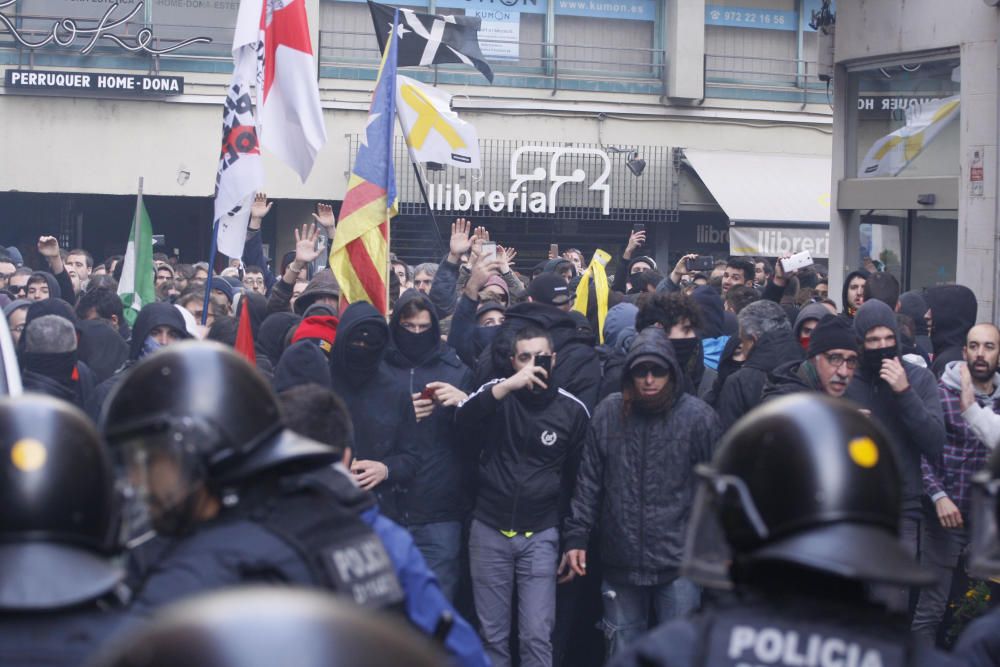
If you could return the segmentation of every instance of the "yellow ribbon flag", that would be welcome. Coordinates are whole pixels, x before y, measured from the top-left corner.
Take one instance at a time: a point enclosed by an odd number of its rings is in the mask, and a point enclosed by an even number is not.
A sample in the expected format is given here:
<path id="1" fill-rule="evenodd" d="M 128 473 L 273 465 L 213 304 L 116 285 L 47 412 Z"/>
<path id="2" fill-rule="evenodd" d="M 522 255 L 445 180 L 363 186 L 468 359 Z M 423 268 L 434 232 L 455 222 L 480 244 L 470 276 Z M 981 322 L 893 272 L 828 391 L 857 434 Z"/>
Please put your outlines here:
<path id="1" fill-rule="evenodd" d="M 610 290 L 605 267 L 611 258 L 610 254 L 603 250 L 597 249 L 590 264 L 582 276 L 577 289 L 576 298 L 573 310 L 581 313 L 586 317 L 588 310 L 590 288 L 590 279 L 593 278 L 595 291 L 597 299 L 598 328 L 598 336 L 600 343 L 604 343 L 603 330 L 608 310 L 608 303 Z"/>

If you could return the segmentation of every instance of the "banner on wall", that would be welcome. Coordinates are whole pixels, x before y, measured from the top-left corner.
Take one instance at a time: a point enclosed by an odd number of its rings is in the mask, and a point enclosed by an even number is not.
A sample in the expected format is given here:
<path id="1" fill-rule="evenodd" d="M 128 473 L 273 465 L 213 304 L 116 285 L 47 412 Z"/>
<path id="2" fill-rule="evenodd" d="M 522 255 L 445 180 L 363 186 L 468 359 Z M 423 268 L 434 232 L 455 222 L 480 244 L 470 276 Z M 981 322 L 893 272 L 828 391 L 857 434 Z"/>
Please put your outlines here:
<path id="1" fill-rule="evenodd" d="M 647 21 L 655 21 L 657 10 L 657 0 L 550 0 L 556 4 L 554 10 L 557 15 L 575 16 L 590 18 L 602 18 Z M 464 9 L 467 16 L 479 16 L 478 11 L 508 11 L 515 14 L 531 14 L 544 15 L 547 10 L 547 0 L 437 0 L 435 4 L 437 9 Z M 427 7 L 427 3 L 418 3 L 411 0 L 405 0 L 394 4 L 415 7 Z M 345 2 L 364 2 L 367 0 L 339 0 Z"/>
<path id="2" fill-rule="evenodd" d="M 767 8 L 726 6 L 720 5 L 706 5 L 705 24 L 714 26 L 791 31 L 796 31 L 801 24 L 801 30 L 809 32 L 814 30 L 809 26 L 812 17 L 812 11 L 819 11 L 822 6 L 822 0 L 802 0 L 802 9 L 801 16 L 798 11 Z"/>
<path id="3" fill-rule="evenodd" d="M 480 17 L 482 24 L 479 32 L 480 46 L 484 55 L 491 60 L 503 60 L 516 61 L 520 59 L 519 47 L 520 35 L 520 13 L 512 10 L 502 9 L 475 8 L 466 10 L 466 15 Z"/>

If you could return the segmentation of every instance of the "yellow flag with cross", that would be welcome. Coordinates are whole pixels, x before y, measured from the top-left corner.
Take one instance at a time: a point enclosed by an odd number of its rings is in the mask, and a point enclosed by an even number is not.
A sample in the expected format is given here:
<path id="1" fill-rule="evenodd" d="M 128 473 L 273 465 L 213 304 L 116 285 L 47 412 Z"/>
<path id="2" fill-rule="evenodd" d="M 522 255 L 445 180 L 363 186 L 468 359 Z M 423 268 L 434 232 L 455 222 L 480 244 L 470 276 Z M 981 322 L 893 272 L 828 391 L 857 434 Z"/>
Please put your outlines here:
<path id="1" fill-rule="evenodd" d="M 932 142 L 945 127 L 959 116 L 960 106 L 959 95 L 945 98 L 932 100 L 908 109 L 905 125 L 891 133 L 880 137 L 869 149 L 860 164 L 858 170 L 858 178 L 867 178 L 885 176 L 896 176 Z"/>
<path id="2" fill-rule="evenodd" d="M 480 168 L 480 153 L 477 134 L 474 126 L 464 121 L 450 108 L 452 96 L 443 90 L 427 85 L 408 77 L 397 75 L 397 112 L 408 145 L 415 160 L 419 162 L 434 162 L 462 168 Z"/>

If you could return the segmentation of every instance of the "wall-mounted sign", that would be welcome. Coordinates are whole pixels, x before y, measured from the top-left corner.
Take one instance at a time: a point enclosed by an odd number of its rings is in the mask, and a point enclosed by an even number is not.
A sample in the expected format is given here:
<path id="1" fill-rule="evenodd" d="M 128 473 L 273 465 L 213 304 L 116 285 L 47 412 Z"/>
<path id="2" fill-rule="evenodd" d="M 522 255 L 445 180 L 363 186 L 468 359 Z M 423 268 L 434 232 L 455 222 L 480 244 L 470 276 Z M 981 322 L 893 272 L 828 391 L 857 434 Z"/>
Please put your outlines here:
<path id="1" fill-rule="evenodd" d="M 490 60 L 507 60 L 516 61 L 520 59 L 519 49 L 520 29 L 520 13 L 507 9 L 491 8 L 487 9 L 477 8 L 466 10 L 466 15 L 480 17 L 482 24 L 479 35 L 480 44 L 483 54 Z"/>
<path id="2" fill-rule="evenodd" d="M 705 24 L 717 26 L 777 30 L 796 31 L 798 26 L 798 13 L 793 11 L 759 8 L 735 7 L 716 5 L 705 5 Z"/>
<path id="3" fill-rule="evenodd" d="M 485 211 L 515 213 L 554 213 L 559 205 L 559 193 L 564 186 L 585 183 L 589 191 L 600 193 L 602 214 L 606 216 L 610 214 L 610 188 L 607 183 L 611 168 L 611 159 L 605 151 L 589 148 L 570 148 L 543 146 L 522 146 L 514 151 L 510 160 L 510 186 L 506 191 L 498 190 L 491 191 L 467 189 L 458 184 L 431 183 L 428 187 L 428 203 L 433 210 L 440 211 L 478 212 Z M 601 165 L 600 174 L 588 174 L 578 167 L 565 174 L 559 164 L 566 158 L 584 156 L 596 157 Z M 541 155 L 547 156 L 547 167 L 536 167 L 527 173 L 525 165 L 532 157 L 536 158 Z"/>
<path id="4" fill-rule="evenodd" d="M 655 21 L 656 17 L 658 0 L 550 0 L 555 3 L 555 10 L 556 15 L 648 21 Z M 458 9 L 466 9 L 466 15 L 473 15 L 473 10 L 506 10 L 520 14 L 535 14 L 544 15 L 547 10 L 547 0 L 437 0 L 435 4 L 437 8 Z M 427 4 L 418 0 L 400 0 L 397 5 L 427 8 Z M 348 2 L 363 2 L 366 0 L 340 0 Z"/>
<path id="5" fill-rule="evenodd" d="M 793 254 L 807 250 L 815 258 L 829 258 L 830 235 L 828 227 L 779 228 L 775 227 L 734 227 L 730 227 L 730 250 L 733 255 L 747 255 L 771 257 L 779 257 L 787 253 Z"/>
<path id="6" fill-rule="evenodd" d="M 107 92 L 139 96 L 167 96 L 184 94 L 184 78 L 180 76 L 162 76 L 91 72 L 20 70 L 6 70 L 5 75 L 5 85 L 8 90 L 33 90 Z"/>
<path id="7" fill-rule="evenodd" d="M 75 48 L 79 43 L 84 44 L 78 53 L 85 55 L 90 53 L 101 39 L 108 40 L 129 52 L 144 52 L 154 55 L 170 53 L 197 43 L 209 43 L 213 40 L 208 37 L 195 37 L 183 40 L 164 48 L 155 48 L 150 46 L 156 39 L 151 28 L 142 27 L 133 35 L 114 34 L 113 30 L 127 23 L 143 10 L 144 2 L 138 2 L 131 11 L 121 18 L 111 20 L 111 16 L 119 7 L 119 2 L 112 2 L 94 27 L 81 27 L 77 25 L 77 20 L 93 21 L 95 19 L 85 19 L 63 18 L 54 20 L 44 38 L 31 40 L 25 37 L 9 16 L 0 13 L 0 22 L 19 44 L 28 49 L 38 49 L 51 43 L 58 46 Z M 14 5 L 18 0 L 1 0 L 0 10 Z"/>

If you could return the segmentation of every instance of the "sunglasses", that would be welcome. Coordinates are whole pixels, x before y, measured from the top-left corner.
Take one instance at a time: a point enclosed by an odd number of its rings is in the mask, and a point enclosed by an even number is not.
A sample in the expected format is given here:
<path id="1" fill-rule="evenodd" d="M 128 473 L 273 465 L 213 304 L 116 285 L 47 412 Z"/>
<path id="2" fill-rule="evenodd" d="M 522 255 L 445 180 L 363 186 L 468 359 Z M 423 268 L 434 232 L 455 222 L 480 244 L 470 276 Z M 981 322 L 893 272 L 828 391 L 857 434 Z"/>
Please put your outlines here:
<path id="1" fill-rule="evenodd" d="M 648 364 L 644 364 L 632 368 L 629 372 L 632 378 L 639 379 L 647 377 L 647 375 L 651 374 L 656 378 L 661 378 L 666 377 L 669 373 L 668 369 L 658 365 Z"/>

